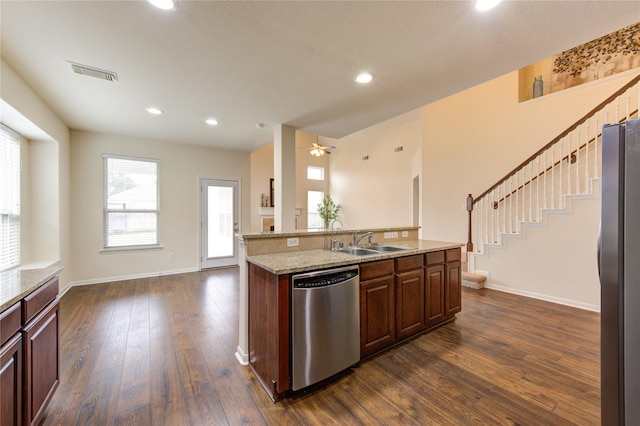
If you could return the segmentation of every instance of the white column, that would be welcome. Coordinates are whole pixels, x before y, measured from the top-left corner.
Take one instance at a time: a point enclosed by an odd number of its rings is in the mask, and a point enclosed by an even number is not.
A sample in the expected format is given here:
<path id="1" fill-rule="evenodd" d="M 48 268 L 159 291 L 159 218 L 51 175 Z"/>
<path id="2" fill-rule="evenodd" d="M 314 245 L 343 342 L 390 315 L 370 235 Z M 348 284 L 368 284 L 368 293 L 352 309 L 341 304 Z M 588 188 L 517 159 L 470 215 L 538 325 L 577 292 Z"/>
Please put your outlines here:
<path id="1" fill-rule="evenodd" d="M 290 232 L 295 231 L 295 215 L 296 183 L 295 128 L 290 126 L 280 124 L 274 127 L 274 223 L 275 232 Z"/>
<path id="2" fill-rule="evenodd" d="M 235 355 L 241 365 L 248 365 L 249 361 L 248 326 L 248 268 L 246 260 L 246 247 L 244 239 L 240 234 L 235 236 L 238 242 L 239 280 L 239 333 L 238 346 Z"/>

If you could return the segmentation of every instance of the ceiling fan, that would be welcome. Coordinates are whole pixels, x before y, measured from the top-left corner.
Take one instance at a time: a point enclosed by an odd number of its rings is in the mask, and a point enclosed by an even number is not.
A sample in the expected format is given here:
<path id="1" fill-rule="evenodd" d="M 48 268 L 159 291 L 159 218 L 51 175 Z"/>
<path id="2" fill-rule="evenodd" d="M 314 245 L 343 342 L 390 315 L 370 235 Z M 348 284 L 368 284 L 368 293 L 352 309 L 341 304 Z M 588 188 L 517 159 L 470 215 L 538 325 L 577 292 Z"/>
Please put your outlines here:
<path id="1" fill-rule="evenodd" d="M 313 142 L 311 148 L 309 148 L 310 152 L 311 155 L 319 157 L 325 154 L 331 154 L 331 151 L 328 150 L 337 148 L 334 146 L 324 146 L 320 144 L 318 143 L 320 142 Z"/>

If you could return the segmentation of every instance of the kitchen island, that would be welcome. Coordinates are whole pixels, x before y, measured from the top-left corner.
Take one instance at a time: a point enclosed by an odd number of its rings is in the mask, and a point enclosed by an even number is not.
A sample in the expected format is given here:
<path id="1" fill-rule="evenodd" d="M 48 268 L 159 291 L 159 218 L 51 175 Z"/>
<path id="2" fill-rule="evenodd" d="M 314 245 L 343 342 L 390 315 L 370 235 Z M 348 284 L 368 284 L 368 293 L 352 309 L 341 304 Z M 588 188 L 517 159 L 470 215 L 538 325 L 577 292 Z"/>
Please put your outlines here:
<path id="1" fill-rule="evenodd" d="M 58 289 L 58 276 L 62 269 L 58 262 L 50 266 L 30 269 L 16 269 L 0 272 L 0 402 L 2 406 L 2 424 L 21 425 L 37 424 L 59 383 Z"/>
<path id="2" fill-rule="evenodd" d="M 291 327 L 290 320 L 291 298 L 291 276 L 294 274 L 351 265 L 359 265 L 360 329 L 360 347 L 361 359 L 365 359 L 452 320 L 461 309 L 461 243 L 421 240 L 409 237 L 385 242 L 402 250 L 358 255 L 321 249 L 314 249 L 246 255 L 248 286 L 248 331 L 249 365 L 267 393 L 274 401 L 291 394 Z"/>

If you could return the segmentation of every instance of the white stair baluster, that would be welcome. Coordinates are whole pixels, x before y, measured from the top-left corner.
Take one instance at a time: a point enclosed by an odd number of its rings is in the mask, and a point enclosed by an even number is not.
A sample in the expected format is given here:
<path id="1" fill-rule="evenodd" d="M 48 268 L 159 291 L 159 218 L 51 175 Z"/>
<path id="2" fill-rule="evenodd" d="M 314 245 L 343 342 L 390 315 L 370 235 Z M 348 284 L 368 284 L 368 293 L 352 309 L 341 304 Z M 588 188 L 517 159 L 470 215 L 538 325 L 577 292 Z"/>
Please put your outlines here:
<path id="1" fill-rule="evenodd" d="M 506 195 L 507 197 L 506 188 L 506 179 L 503 184 L 504 188 L 503 189 L 503 220 L 502 233 L 506 235 L 506 212 L 507 202 Z"/>
<path id="2" fill-rule="evenodd" d="M 514 175 L 511 175 L 509 179 L 509 229 L 508 233 L 512 233 L 513 229 L 512 222 L 513 224 L 513 181 Z"/>
<path id="3" fill-rule="evenodd" d="M 551 164 L 552 162 L 551 171 L 551 209 L 555 209 L 555 150 L 556 144 L 554 144 L 551 148 Z"/>
<path id="4" fill-rule="evenodd" d="M 559 176 L 559 192 L 558 197 L 559 195 L 558 204 L 558 208 L 563 208 L 563 202 L 562 204 L 563 196 L 563 171 L 564 167 L 563 162 L 563 156 L 564 138 L 562 138 L 559 142 L 560 149 L 560 153 Z"/>
<path id="5" fill-rule="evenodd" d="M 629 120 L 630 118 L 630 113 L 631 113 L 630 109 L 631 91 L 631 87 L 626 93 L 626 120 Z"/>
<path id="6" fill-rule="evenodd" d="M 585 125 L 586 123 L 585 134 L 585 165 L 584 169 L 585 185 L 585 192 L 591 192 L 590 184 L 589 169 L 589 119 L 587 119 Z"/>
<path id="7" fill-rule="evenodd" d="M 545 150 L 543 154 L 544 155 L 543 168 L 543 204 L 545 210 L 547 207 L 547 177 L 546 179 L 547 173 L 547 150 Z"/>
<path id="8" fill-rule="evenodd" d="M 539 222 L 540 220 L 540 199 L 539 201 L 540 195 L 540 172 L 539 170 L 540 158 L 539 155 L 536 159 L 536 221 Z"/>
<path id="9" fill-rule="evenodd" d="M 595 120 L 595 129 L 594 134 L 595 132 L 594 141 L 594 178 L 599 178 L 598 155 L 598 141 L 600 130 L 598 123 L 599 123 L 598 118 L 599 118 L 597 114 L 596 113 Z"/>
<path id="10" fill-rule="evenodd" d="M 530 165 L 529 176 L 529 221 L 533 222 L 533 210 L 532 206 L 533 194 L 532 190 L 533 184 L 533 161 L 532 161 L 528 164 Z"/>
<path id="11" fill-rule="evenodd" d="M 520 170 L 518 170 L 515 175 L 516 183 L 516 191 L 515 195 L 516 203 L 516 212 L 515 219 L 516 233 L 519 233 L 519 223 L 520 219 L 519 212 L 519 196 L 520 192 L 519 187 L 519 178 Z"/>
<path id="12" fill-rule="evenodd" d="M 568 163 L 567 172 L 567 183 L 568 185 L 566 195 L 568 195 L 572 194 L 571 177 L 571 161 L 572 139 L 572 135 L 573 134 L 569 133 L 568 138 L 568 152 L 567 165 Z"/>
<path id="13" fill-rule="evenodd" d="M 576 178 L 575 176 L 576 184 L 576 194 L 580 194 L 581 192 L 581 187 L 579 175 L 580 167 L 579 168 L 580 162 L 579 158 L 580 144 L 580 138 L 581 132 L 580 127 L 579 125 L 577 129 L 576 150 L 576 159 L 575 168 Z"/>

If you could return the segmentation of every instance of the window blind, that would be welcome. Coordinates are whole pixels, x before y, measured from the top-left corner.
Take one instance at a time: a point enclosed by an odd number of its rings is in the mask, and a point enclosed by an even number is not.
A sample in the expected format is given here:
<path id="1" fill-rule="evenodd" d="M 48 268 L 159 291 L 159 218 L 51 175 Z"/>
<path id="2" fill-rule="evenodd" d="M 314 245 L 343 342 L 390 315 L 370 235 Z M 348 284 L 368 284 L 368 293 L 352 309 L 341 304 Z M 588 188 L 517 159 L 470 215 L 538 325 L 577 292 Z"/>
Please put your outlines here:
<path id="1" fill-rule="evenodd" d="M 158 161 L 153 159 L 147 159 L 117 156 L 108 154 L 103 154 L 105 171 L 104 186 L 104 249 L 113 249 L 142 248 L 158 246 L 159 242 L 159 208 Z"/>
<path id="2" fill-rule="evenodd" d="M 20 265 L 20 147 L 20 136 L 1 124 L 0 129 L 0 271 Z"/>

